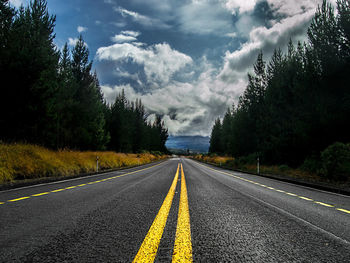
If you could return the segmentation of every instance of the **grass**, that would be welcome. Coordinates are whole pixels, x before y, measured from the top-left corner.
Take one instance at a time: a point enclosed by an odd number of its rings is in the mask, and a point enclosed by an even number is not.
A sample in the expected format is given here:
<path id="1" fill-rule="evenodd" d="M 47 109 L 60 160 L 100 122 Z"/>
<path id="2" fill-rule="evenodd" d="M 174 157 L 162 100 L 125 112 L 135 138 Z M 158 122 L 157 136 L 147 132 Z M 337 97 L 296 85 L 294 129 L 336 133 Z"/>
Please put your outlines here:
<path id="1" fill-rule="evenodd" d="M 40 146 L 28 144 L 8 144 L 0 143 L 0 184 L 11 182 L 18 180 L 39 178 L 44 177 L 56 177 L 78 175 L 78 174 L 96 172 L 96 157 L 99 156 L 99 170 L 113 169 L 118 168 L 140 165 L 166 158 L 167 156 L 154 155 L 149 153 L 137 154 L 131 154 L 117 153 L 109 151 L 104 152 L 88 151 L 85 152 L 66 150 L 53 151 Z"/>
<path id="2" fill-rule="evenodd" d="M 202 161 L 218 165 L 226 165 L 234 161 L 234 157 L 220 156 L 212 155 L 214 156 L 202 155 L 196 155 L 192 158 Z"/>

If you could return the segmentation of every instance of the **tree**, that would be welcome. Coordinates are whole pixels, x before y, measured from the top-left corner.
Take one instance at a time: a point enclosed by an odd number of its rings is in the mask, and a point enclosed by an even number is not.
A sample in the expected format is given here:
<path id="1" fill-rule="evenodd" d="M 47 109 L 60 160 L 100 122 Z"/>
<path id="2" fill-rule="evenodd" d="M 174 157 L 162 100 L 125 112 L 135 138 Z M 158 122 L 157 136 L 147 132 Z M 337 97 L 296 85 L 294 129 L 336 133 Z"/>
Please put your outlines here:
<path id="1" fill-rule="evenodd" d="M 228 108 L 223 119 L 222 124 L 222 142 L 223 152 L 227 153 L 228 154 L 232 154 L 232 122 L 233 118 L 232 113 L 233 113 L 230 108 Z M 233 111 L 234 109 L 234 104 L 233 106 Z"/>
<path id="2" fill-rule="evenodd" d="M 210 140 L 209 152 L 212 153 L 223 153 L 222 138 L 222 127 L 220 119 L 216 119 L 211 133 Z"/>
<path id="3" fill-rule="evenodd" d="M 75 106 L 75 110 L 74 121 L 75 123 L 74 138 L 76 138 L 74 145 L 80 149 L 104 149 L 106 144 L 108 141 L 108 137 L 105 131 L 104 104 L 102 93 L 96 73 L 91 74 L 92 61 L 89 61 L 89 51 L 81 35 L 80 36 L 72 52 L 72 74 L 77 86 L 77 89 L 74 95 L 74 99 L 78 102 Z"/>
<path id="4" fill-rule="evenodd" d="M 6 114 L 1 115 L 1 122 L 6 124 L 7 129 L 1 132 L 1 137 L 10 140 L 24 140 L 37 143 L 50 144 L 54 135 L 53 117 L 52 110 L 54 93 L 57 87 L 57 69 L 59 54 L 53 42 L 55 36 L 54 32 L 55 16 L 49 15 L 45 0 L 33 0 L 27 8 L 22 7 L 14 18 L 12 23 L 10 22 L 11 18 L 8 16 L 5 30 L 1 32 L 7 35 L 5 38 L 8 48 L 7 54 L 5 58 L 6 67 L 1 66 L 1 75 L 4 83 L 11 83 L 11 89 L 4 85 L 2 96 L 3 100 L 0 105 L 7 105 L 7 109 L 0 108 L 3 113 L 5 109 Z M 11 101 L 10 105 L 4 101 Z"/>
<path id="5" fill-rule="evenodd" d="M 319 6 L 308 30 L 308 42 L 303 44 L 299 41 L 296 48 L 291 39 L 285 55 L 279 48 L 275 50 L 266 68 L 261 51 L 254 65 L 254 74 L 249 74 L 247 88 L 239 99 L 238 106 L 231 115 L 232 126 L 230 140 L 232 152 L 224 147 L 224 153 L 239 157 L 257 153 L 264 159 L 264 163 L 279 164 L 287 164 L 291 166 L 299 166 L 307 156 L 320 156 L 320 152 L 335 141 L 346 143 L 350 141 L 350 131 L 346 125 L 350 111 L 350 95 L 349 91 L 350 71 L 350 42 L 349 38 L 350 26 L 350 5 L 348 0 L 338 0 L 337 5 L 337 14 L 335 14 L 333 6 L 325 1 Z M 212 130 L 213 135 L 219 132 L 217 123 Z M 223 137 L 230 132 L 225 131 Z"/>

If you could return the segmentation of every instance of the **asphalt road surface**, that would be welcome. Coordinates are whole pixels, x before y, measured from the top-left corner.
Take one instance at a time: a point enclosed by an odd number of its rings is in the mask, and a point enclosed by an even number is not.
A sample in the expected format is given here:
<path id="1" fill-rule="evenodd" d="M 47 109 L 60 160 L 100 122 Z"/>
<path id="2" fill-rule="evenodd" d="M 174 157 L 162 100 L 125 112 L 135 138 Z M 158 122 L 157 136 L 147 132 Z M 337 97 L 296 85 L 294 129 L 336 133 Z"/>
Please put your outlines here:
<path id="1" fill-rule="evenodd" d="M 350 197 L 295 185 L 257 176 L 229 171 L 203 164 L 187 159 L 174 158 L 163 162 L 99 175 L 5 191 L 0 192 L 0 262 L 173 262 L 350 262 Z"/>

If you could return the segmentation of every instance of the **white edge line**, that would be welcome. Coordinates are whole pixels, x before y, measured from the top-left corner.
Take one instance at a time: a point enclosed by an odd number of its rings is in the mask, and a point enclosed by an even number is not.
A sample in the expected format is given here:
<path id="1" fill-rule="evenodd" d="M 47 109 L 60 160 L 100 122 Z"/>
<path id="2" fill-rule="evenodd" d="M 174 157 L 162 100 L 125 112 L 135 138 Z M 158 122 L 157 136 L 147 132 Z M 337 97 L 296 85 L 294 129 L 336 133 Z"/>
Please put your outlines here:
<path id="1" fill-rule="evenodd" d="M 327 235 L 332 238 L 337 240 L 342 243 L 348 245 L 350 245 L 350 241 L 349 241 L 337 236 L 334 234 L 326 230 L 315 225 L 310 222 L 295 215 L 283 209 L 276 206 L 251 195 L 246 193 L 244 193 L 236 189 L 233 189 L 231 186 L 227 185 L 226 186 L 228 187 L 235 191 L 236 191 L 245 196 L 247 196 L 251 198 L 257 202 L 262 203 L 265 205 L 277 210 L 305 224 L 310 226 L 312 228 L 321 232 L 326 235 Z"/>
<path id="2" fill-rule="evenodd" d="M 308 189 L 314 191 L 316 191 L 332 195 L 337 195 L 343 197 L 349 198 L 350 200 L 350 196 L 323 190 L 306 186 L 297 184 L 295 184 L 288 182 L 281 181 L 277 179 L 260 176 L 265 179 L 268 179 L 276 182 L 293 186 L 295 186 Z M 207 168 L 215 170 L 220 173 L 221 172 L 228 173 L 226 172 L 234 173 L 238 174 L 245 175 L 259 176 L 260 175 L 255 175 L 249 174 L 242 172 L 235 171 L 224 169 L 226 168 L 217 167 L 213 166 L 216 168 L 219 168 L 225 170 L 225 171 L 216 170 L 216 169 L 209 167 L 206 163 L 202 163 L 198 161 L 190 159 L 187 160 L 191 160 L 200 165 L 207 167 Z M 233 175 L 235 174 L 230 174 Z"/>

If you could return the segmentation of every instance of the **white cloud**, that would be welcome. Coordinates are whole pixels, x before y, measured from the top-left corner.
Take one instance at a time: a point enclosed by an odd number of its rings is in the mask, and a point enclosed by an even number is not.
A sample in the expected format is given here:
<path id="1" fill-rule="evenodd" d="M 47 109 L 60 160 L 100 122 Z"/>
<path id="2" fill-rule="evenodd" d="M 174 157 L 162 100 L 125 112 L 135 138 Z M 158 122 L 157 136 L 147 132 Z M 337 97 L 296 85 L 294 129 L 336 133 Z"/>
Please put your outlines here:
<path id="1" fill-rule="evenodd" d="M 302 41 L 306 39 L 306 30 L 314 14 L 314 10 L 310 10 L 303 13 L 288 17 L 275 24 L 270 28 L 260 26 L 250 31 L 249 36 L 249 41 L 243 44 L 240 49 L 232 52 L 227 51 L 225 55 L 223 68 L 219 75 L 222 80 L 233 83 L 245 79 L 247 72 L 251 70 L 252 66 L 256 59 L 258 53 L 262 50 L 265 58 L 268 59 L 272 54 L 274 49 L 279 47 L 284 48 L 292 37 L 293 42 L 300 40 Z"/>
<path id="2" fill-rule="evenodd" d="M 225 0 L 225 7 L 229 10 L 234 14 L 236 14 L 238 10 L 240 12 L 238 13 L 243 13 L 248 12 L 253 10 L 257 2 L 257 0 Z"/>
<path id="3" fill-rule="evenodd" d="M 237 35 L 237 33 L 233 32 L 232 33 L 228 33 L 224 35 L 231 38 L 235 38 Z"/>
<path id="4" fill-rule="evenodd" d="M 226 110 L 234 100 L 236 100 L 241 91 L 236 89 L 238 85 L 227 84 L 215 76 L 215 70 L 212 65 L 208 63 L 206 59 L 202 60 L 203 65 L 198 66 L 206 69 L 196 80 L 191 83 L 178 82 L 173 80 L 168 83 L 161 88 L 154 90 L 150 93 L 144 93 L 138 92 L 130 85 L 102 85 L 102 90 L 108 102 L 113 102 L 117 94 L 124 90 L 128 99 L 133 100 L 140 98 L 145 106 L 146 110 L 150 113 L 156 113 L 162 115 L 170 134 L 185 135 L 209 135 L 214 120 L 219 116 L 223 116 Z"/>
<path id="5" fill-rule="evenodd" d="M 74 47 L 78 41 L 80 39 L 76 38 L 68 38 L 68 44 L 69 46 L 73 46 Z M 84 44 L 87 48 L 88 46 L 86 42 L 85 41 Z"/>
<path id="6" fill-rule="evenodd" d="M 112 41 L 118 43 L 132 42 L 137 40 L 137 38 L 134 38 L 136 37 L 120 34 L 118 34 L 111 38 Z"/>
<path id="7" fill-rule="evenodd" d="M 20 6 L 25 4 L 27 2 L 24 0 L 10 0 L 10 2 L 9 0 L 10 4 L 17 8 L 21 7 Z"/>
<path id="8" fill-rule="evenodd" d="M 78 25 L 77 30 L 79 33 L 85 32 L 89 29 L 87 27 L 79 26 Z"/>
<path id="9" fill-rule="evenodd" d="M 137 38 L 140 34 L 140 32 L 136 31 L 121 31 L 120 34 L 118 34 L 111 38 L 112 41 L 118 43 L 133 42 L 137 40 Z"/>
<path id="10" fill-rule="evenodd" d="M 317 7 L 317 5 L 322 4 L 322 0 L 294 0 L 292 1 L 288 0 L 266 0 L 275 12 L 289 16 L 292 16 L 310 11 L 310 10 L 314 11 Z"/>
<path id="11" fill-rule="evenodd" d="M 133 11 L 131 11 L 121 7 L 116 7 L 118 8 L 114 8 L 115 11 L 120 13 L 123 17 L 130 17 L 133 21 L 142 25 L 145 27 L 150 28 L 170 29 L 170 26 L 161 20 L 156 18 L 152 18 L 138 13 Z"/>
<path id="12" fill-rule="evenodd" d="M 167 83 L 173 75 L 175 73 L 193 61 L 189 56 L 171 48 L 167 43 L 158 44 L 148 47 L 143 47 L 142 45 L 130 43 L 123 43 L 121 44 L 116 44 L 106 47 L 101 47 L 97 50 L 96 57 L 100 60 L 108 60 L 117 62 L 121 62 L 129 60 L 142 66 L 143 66 L 146 77 L 149 82 L 155 84 Z"/>
<path id="13" fill-rule="evenodd" d="M 135 38 L 139 36 L 141 33 L 137 31 L 133 31 L 128 30 L 124 31 L 121 31 L 121 34 L 129 36 L 135 37 Z"/>

